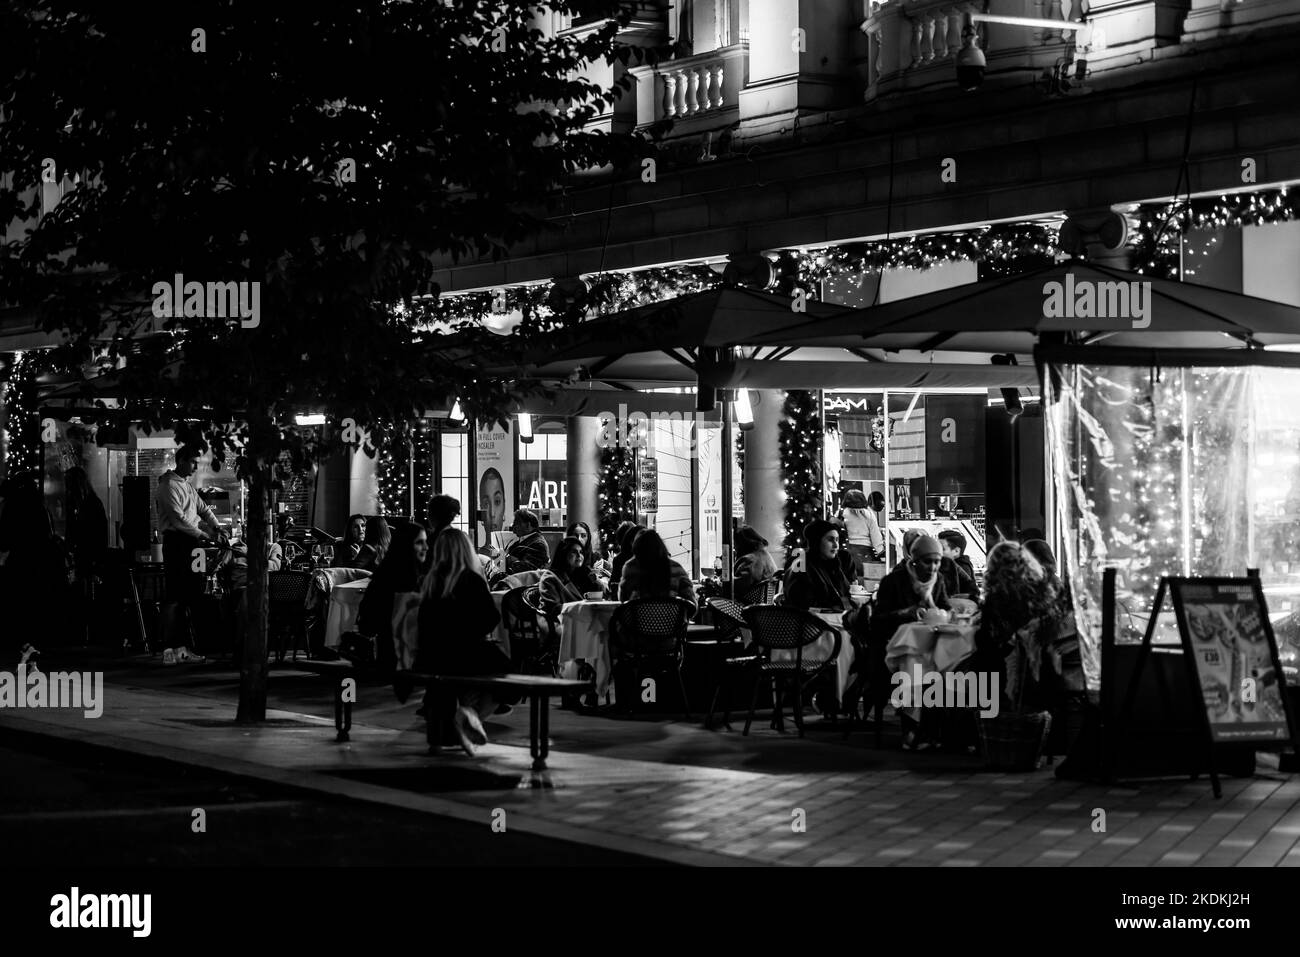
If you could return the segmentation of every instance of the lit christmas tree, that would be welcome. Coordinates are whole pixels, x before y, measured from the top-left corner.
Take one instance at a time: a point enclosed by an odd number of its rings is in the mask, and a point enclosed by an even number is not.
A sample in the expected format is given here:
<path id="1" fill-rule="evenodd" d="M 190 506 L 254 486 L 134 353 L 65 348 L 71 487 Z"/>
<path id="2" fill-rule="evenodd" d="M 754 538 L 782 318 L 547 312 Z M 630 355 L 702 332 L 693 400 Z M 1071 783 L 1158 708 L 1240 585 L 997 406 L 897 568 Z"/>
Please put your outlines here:
<path id="1" fill-rule="evenodd" d="M 817 406 L 818 394 L 810 391 L 794 390 L 786 393 L 779 433 L 780 464 L 785 496 L 785 526 L 787 534 L 783 543 L 788 549 L 802 546 L 802 529 L 808 522 L 823 516 L 822 487 L 822 433 Z"/>
<path id="2" fill-rule="evenodd" d="M 611 543 L 618 525 L 624 521 L 636 519 L 635 500 L 635 478 L 631 451 L 623 446 L 601 449 L 601 477 L 598 485 L 599 537 L 602 543 Z"/>

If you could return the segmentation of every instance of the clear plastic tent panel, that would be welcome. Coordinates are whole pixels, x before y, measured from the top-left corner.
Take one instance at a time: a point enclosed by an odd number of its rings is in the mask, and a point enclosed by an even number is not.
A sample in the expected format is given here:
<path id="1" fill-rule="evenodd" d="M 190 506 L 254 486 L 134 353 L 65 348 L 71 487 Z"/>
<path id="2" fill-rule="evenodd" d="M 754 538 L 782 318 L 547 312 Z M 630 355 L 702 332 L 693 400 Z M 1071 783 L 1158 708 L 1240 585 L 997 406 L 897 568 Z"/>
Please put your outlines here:
<path id="1" fill-rule="evenodd" d="M 1300 369 L 1246 367 L 1155 370 L 1135 367 L 1058 365 L 1049 366 L 1046 418 L 1062 563 L 1071 581 L 1089 688 L 1099 687 L 1103 569 L 1117 568 L 1117 642 L 1140 641 L 1148 625 L 1160 576 L 1244 576 L 1248 568 L 1259 568 L 1284 663 L 1295 663 L 1300 654 L 1300 573 Z M 1178 640 L 1171 610 L 1157 618 L 1156 641 Z"/>

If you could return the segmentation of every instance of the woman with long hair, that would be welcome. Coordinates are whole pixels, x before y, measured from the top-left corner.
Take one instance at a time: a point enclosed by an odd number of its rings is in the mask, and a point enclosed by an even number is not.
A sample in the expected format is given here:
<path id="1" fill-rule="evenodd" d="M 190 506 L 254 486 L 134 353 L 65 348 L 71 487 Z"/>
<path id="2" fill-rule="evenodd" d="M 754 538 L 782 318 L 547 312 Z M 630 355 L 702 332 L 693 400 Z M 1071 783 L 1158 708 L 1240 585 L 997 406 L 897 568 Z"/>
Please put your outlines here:
<path id="1" fill-rule="evenodd" d="M 581 541 L 575 537 L 565 537 L 555 552 L 549 566 L 543 573 L 538 585 L 543 608 L 552 620 L 558 619 L 560 610 L 564 603 L 584 600 L 587 594 L 604 590 L 585 563 Z"/>
<path id="2" fill-rule="evenodd" d="M 353 563 L 354 568 L 372 571 L 381 564 L 390 546 L 392 537 L 391 529 L 383 517 L 374 517 L 366 521 L 364 541 Z"/>
<path id="3" fill-rule="evenodd" d="M 1031 550 L 1019 542 L 1005 541 L 995 546 L 988 554 L 984 583 L 984 598 L 975 640 L 976 650 L 963 669 L 998 673 L 1005 706 L 1014 703 L 1016 694 L 1008 685 L 1008 659 L 1020 662 L 1019 650 L 1023 650 L 1028 673 L 1036 679 L 1041 661 L 1040 635 L 1055 635 L 1063 613 L 1059 587 Z M 1015 672 L 1010 676 L 1017 685 L 1025 676 Z"/>
<path id="4" fill-rule="evenodd" d="M 632 522 L 625 521 L 619 527 L 615 535 L 615 543 L 617 547 L 617 553 L 611 563 L 611 581 L 616 592 L 621 581 L 623 570 L 628 561 L 633 558 L 633 544 L 638 534 L 645 530 L 645 526 Z"/>
<path id="5" fill-rule="evenodd" d="M 353 567 L 365 542 L 365 537 L 367 521 L 365 516 L 361 514 L 354 514 L 349 517 L 345 533 L 341 541 L 335 547 L 334 567 Z"/>
<path id="6" fill-rule="evenodd" d="M 398 593 L 419 591 L 427 568 L 428 543 L 426 530 L 421 523 L 408 523 L 399 526 L 392 534 L 389 548 L 368 583 L 358 611 L 357 629 L 361 634 L 374 636 L 377 642 L 376 659 L 381 669 L 387 672 L 394 668 L 396 658 L 392 630 L 394 598 Z"/>
<path id="7" fill-rule="evenodd" d="M 861 563 L 881 561 L 884 549 L 884 538 L 874 511 L 870 508 L 867 496 L 861 489 L 851 489 L 845 493 L 842 507 L 836 517 L 843 523 L 848 538 L 847 549 Z"/>
<path id="8" fill-rule="evenodd" d="M 743 525 L 736 529 L 734 536 L 735 559 L 733 574 L 735 594 L 739 597 L 754 589 L 777 574 L 776 564 L 767 550 L 769 542 L 751 526 Z"/>
<path id="9" fill-rule="evenodd" d="M 419 613 L 419 646 L 414 669 L 419 672 L 454 675 L 502 674 L 510 671 L 510 659 L 489 637 L 501 618 L 468 537 L 456 528 L 446 528 L 434 538 L 431 567 L 421 586 L 422 596 Z M 472 756 L 476 747 L 488 743 L 481 719 L 492 714 L 502 702 L 489 693 L 465 692 L 454 705 L 453 727 L 465 751 Z M 427 704 L 430 708 L 451 710 L 452 702 L 435 701 Z"/>
<path id="10" fill-rule="evenodd" d="M 583 552 L 583 567 L 589 570 L 594 578 L 598 580 L 601 590 L 608 589 L 611 573 L 610 564 L 602 558 L 594 535 L 589 525 L 581 520 L 570 524 L 566 532 L 566 538 L 575 538 L 581 543 Z"/>
<path id="11" fill-rule="evenodd" d="M 618 593 L 619 601 L 628 601 L 640 598 L 680 597 L 697 606 L 693 584 L 683 566 L 669 557 L 665 543 L 656 531 L 647 529 L 639 532 L 635 537 L 632 547 L 632 557 L 623 567 Z"/>

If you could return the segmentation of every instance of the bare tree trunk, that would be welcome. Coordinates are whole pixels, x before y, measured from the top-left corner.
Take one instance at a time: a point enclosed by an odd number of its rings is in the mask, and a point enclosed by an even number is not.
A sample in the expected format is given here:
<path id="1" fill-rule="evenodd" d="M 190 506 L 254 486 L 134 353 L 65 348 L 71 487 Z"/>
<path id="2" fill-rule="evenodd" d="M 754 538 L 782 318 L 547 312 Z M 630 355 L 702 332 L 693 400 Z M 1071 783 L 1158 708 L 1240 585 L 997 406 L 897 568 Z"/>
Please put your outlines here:
<path id="1" fill-rule="evenodd" d="M 271 527 L 270 470 L 264 466 L 257 468 L 250 481 L 248 509 L 247 606 L 246 632 L 243 637 L 238 711 L 236 721 L 240 723 L 256 723 L 265 720 L 267 695 L 267 653 L 268 587 L 267 544 L 273 531 Z"/>

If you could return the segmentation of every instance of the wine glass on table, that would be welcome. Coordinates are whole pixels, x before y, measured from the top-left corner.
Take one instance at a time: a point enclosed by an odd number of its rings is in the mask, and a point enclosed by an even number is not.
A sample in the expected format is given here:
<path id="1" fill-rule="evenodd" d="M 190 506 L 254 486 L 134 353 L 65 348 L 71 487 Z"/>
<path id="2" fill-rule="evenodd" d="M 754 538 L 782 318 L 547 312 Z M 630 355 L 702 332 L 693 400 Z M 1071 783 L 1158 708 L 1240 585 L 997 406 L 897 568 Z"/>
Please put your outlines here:
<path id="1" fill-rule="evenodd" d="M 334 549 L 333 545 L 327 544 L 320 547 L 321 562 L 327 566 L 332 566 L 334 557 Z"/>

